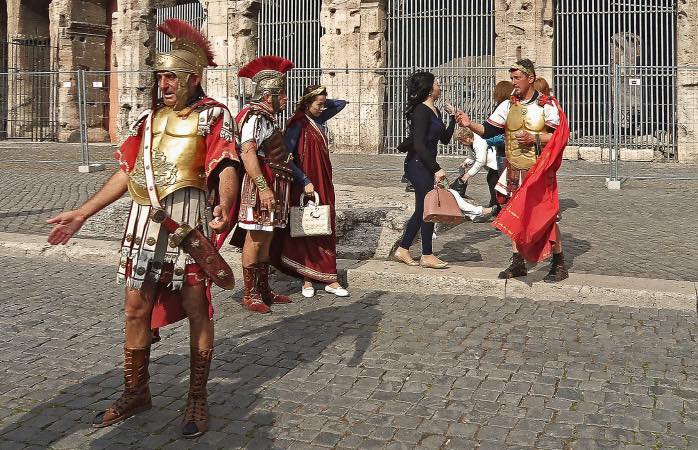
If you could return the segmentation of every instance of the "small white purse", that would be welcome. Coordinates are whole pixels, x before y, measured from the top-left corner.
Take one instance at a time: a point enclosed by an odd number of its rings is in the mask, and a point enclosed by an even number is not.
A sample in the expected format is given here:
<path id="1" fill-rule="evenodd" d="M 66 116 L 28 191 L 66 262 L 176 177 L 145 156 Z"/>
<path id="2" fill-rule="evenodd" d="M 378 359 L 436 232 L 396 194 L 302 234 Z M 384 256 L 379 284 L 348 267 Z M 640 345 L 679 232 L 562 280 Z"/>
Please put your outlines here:
<path id="1" fill-rule="evenodd" d="M 316 191 L 315 196 L 315 204 L 306 206 L 304 200 L 305 195 L 301 194 L 300 202 L 300 206 L 290 208 L 290 237 L 324 236 L 332 234 L 331 225 L 331 211 L 329 205 L 319 205 L 319 197 Z"/>

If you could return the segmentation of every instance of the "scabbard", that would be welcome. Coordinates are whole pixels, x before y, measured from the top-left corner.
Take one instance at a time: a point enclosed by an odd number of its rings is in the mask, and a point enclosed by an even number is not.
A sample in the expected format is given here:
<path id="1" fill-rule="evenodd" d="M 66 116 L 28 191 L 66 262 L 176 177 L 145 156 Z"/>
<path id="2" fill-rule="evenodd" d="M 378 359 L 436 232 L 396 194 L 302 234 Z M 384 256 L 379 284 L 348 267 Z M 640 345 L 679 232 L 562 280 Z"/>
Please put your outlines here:
<path id="1" fill-rule="evenodd" d="M 214 283 L 223 289 L 229 290 L 234 288 L 235 284 L 233 271 L 210 241 L 205 237 L 201 231 L 186 224 L 179 224 L 167 215 L 163 209 L 154 209 L 151 215 L 151 220 L 160 223 L 170 234 L 169 243 L 173 246 L 182 248 L 187 253 L 188 253 Z"/>

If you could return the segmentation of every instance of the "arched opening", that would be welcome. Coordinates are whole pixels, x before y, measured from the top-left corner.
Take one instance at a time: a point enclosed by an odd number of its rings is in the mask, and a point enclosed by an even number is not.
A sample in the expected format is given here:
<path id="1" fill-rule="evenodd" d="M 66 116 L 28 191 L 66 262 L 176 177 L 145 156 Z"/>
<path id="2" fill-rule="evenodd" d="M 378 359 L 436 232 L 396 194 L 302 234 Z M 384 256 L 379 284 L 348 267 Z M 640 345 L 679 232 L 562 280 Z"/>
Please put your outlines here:
<path id="1" fill-rule="evenodd" d="M 467 111 L 471 111 L 476 119 L 484 119 L 491 108 L 491 94 L 495 81 L 494 61 L 495 47 L 494 0 L 434 0 L 427 2 L 419 0 L 387 0 L 387 38 L 386 115 L 384 152 L 395 152 L 405 133 L 404 106 L 406 102 L 406 81 L 412 72 L 419 69 L 429 70 L 439 77 L 444 93 L 442 98 Z M 440 149 L 440 153 L 461 153 L 463 149 L 454 144 Z"/>
<path id="2" fill-rule="evenodd" d="M 556 4 L 554 90 L 568 112 L 573 144 L 584 146 L 610 147 L 614 128 L 619 131 L 620 145 L 625 148 L 653 148 L 656 153 L 670 159 L 675 157 L 675 126 L 676 2 L 672 0 L 659 0 L 651 2 L 636 0 L 601 2 L 594 0 L 558 0 Z M 614 107 L 618 108 L 620 123 L 614 124 Z"/>
<path id="3" fill-rule="evenodd" d="M 7 99 L 6 116 L 6 138 L 40 140 L 53 139 L 55 135 L 55 121 L 50 120 L 53 113 L 51 89 L 52 77 L 48 75 L 37 75 L 29 72 L 43 72 L 51 70 L 52 56 L 49 27 L 49 2 L 42 0 L 22 0 L 16 3 L 6 4 L 7 25 L 6 32 L 7 36 L 5 66 L 8 71 L 17 74 L 7 77 L 6 86 L 2 86 Z"/>

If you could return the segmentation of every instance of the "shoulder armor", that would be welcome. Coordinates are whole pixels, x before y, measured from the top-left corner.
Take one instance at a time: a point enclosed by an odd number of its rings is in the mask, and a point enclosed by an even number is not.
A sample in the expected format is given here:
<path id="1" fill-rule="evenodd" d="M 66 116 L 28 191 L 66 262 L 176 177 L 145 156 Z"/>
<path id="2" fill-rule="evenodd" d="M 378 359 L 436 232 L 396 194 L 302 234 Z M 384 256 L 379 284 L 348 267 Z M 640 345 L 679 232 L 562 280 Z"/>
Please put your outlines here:
<path id="1" fill-rule="evenodd" d="M 134 122 L 130 125 L 129 130 L 129 134 L 132 136 L 136 136 L 138 132 L 138 129 L 143 121 L 152 113 L 152 109 L 147 109 L 142 112 Z"/>

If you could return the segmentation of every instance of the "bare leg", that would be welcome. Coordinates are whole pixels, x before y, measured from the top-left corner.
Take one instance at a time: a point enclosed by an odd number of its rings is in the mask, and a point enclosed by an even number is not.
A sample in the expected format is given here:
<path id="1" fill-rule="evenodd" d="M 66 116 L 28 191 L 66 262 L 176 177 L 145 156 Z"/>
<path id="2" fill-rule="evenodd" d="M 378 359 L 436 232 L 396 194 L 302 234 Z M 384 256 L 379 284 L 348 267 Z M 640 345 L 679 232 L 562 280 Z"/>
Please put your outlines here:
<path id="1" fill-rule="evenodd" d="M 306 277 L 304 277 L 304 282 L 303 287 L 305 288 L 309 288 L 313 286 L 312 280 Z"/>
<path id="2" fill-rule="evenodd" d="M 255 264 L 268 258 L 269 249 L 273 236 L 273 232 L 257 231 L 248 231 L 246 237 L 243 247 L 242 262 L 244 267 L 250 267 Z"/>
<path id="3" fill-rule="evenodd" d="M 202 349 L 209 349 L 213 348 L 214 332 L 214 326 L 213 321 L 209 319 L 208 308 L 208 302 L 206 298 L 205 288 L 204 284 L 192 286 L 184 286 L 182 290 L 183 302 L 183 307 L 188 317 L 190 329 L 190 345 L 195 348 Z"/>
<path id="4" fill-rule="evenodd" d="M 154 305 L 155 289 L 154 285 L 146 282 L 141 290 L 126 288 L 124 308 L 125 314 L 125 346 L 128 348 L 145 348 L 151 345 L 152 333 L 150 328 L 152 311 Z"/>

